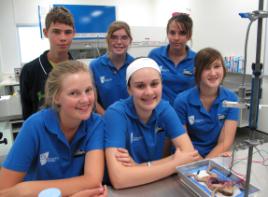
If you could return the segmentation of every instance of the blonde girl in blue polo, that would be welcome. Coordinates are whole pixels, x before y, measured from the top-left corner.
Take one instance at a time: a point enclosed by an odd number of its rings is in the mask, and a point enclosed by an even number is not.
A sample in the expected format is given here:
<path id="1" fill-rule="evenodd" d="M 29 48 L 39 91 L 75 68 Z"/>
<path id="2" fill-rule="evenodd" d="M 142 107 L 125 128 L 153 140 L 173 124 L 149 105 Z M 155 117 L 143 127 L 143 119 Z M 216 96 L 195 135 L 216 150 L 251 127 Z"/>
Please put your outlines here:
<path id="1" fill-rule="evenodd" d="M 94 192 L 87 196 L 103 196 L 107 195 L 106 189 L 101 186 L 104 168 L 103 139 L 103 124 L 101 118 L 96 114 L 92 113 L 95 102 L 95 94 L 91 76 L 85 65 L 78 61 L 67 61 L 56 66 L 50 73 L 46 83 L 45 92 L 45 102 L 46 108 L 30 116 L 24 123 L 4 163 L 0 172 L 0 196 L 37 196 L 40 191 L 52 187 L 60 188 L 62 196 L 70 196 L 78 192 Z"/>

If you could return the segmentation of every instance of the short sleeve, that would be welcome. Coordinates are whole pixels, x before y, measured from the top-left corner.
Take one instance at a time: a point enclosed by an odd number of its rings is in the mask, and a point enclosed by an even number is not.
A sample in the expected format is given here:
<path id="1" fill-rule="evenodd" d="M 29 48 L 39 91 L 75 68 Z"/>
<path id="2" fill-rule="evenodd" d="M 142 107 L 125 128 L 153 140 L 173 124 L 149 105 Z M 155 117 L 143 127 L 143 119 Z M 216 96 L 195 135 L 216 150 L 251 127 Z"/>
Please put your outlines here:
<path id="1" fill-rule="evenodd" d="M 93 117 L 95 118 L 91 121 L 94 122 L 93 126 L 89 127 L 91 126 L 88 127 L 89 131 L 89 137 L 88 139 L 86 148 L 88 152 L 89 151 L 99 149 L 103 149 L 104 147 L 104 124 L 102 119 L 100 118 L 102 117 L 96 116 L 98 117 Z"/>
<path id="2" fill-rule="evenodd" d="M 161 114 L 159 118 L 160 121 L 164 123 L 164 128 L 167 132 L 167 135 L 172 139 L 177 137 L 185 133 L 185 130 L 180 120 L 175 111 L 172 107 L 168 102 L 165 102 L 164 109 Z"/>
<path id="3" fill-rule="evenodd" d="M 38 135 L 36 135 L 36 129 L 38 129 L 36 123 L 30 118 L 25 121 L 17 136 L 15 141 L 6 159 L 3 164 L 3 167 L 12 170 L 26 173 L 29 170 L 32 163 L 36 158 L 37 160 L 37 150 L 39 139 L 38 140 Z"/>
<path id="4" fill-rule="evenodd" d="M 174 106 L 173 106 L 180 120 L 183 125 L 186 125 L 187 121 L 187 107 L 182 96 L 182 94 L 179 94 L 176 98 L 174 102 Z"/>
<path id="5" fill-rule="evenodd" d="M 229 111 L 227 115 L 226 120 L 233 120 L 238 121 L 239 119 L 240 110 L 237 108 L 229 108 Z M 230 93 L 228 100 L 230 101 L 237 102 L 238 100 L 238 98 L 235 93 L 231 92 Z"/>
<path id="6" fill-rule="evenodd" d="M 105 148 L 112 147 L 118 147 L 125 148 L 126 146 L 126 136 L 127 124 L 126 115 L 125 115 L 121 112 L 120 112 L 115 109 L 110 107 L 110 108 L 107 109 L 103 117 L 104 123 L 104 128 L 105 136 L 104 140 Z"/>

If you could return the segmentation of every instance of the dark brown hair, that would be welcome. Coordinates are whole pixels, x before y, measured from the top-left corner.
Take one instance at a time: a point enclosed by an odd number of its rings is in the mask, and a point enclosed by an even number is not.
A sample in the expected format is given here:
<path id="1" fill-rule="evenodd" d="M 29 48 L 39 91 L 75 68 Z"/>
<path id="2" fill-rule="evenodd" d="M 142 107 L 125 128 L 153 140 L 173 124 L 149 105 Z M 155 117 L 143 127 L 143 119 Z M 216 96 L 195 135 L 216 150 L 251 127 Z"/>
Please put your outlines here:
<path id="1" fill-rule="evenodd" d="M 189 15 L 187 14 L 182 13 L 175 15 L 170 18 L 167 25 L 166 29 L 167 35 L 169 31 L 169 29 L 171 22 L 175 21 L 178 24 L 180 24 L 183 30 L 183 32 L 184 30 L 189 37 L 191 37 L 192 36 L 193 22 Z"/>
<path id="2" fill-rule="evenodd" d="M 215 60 L 220 60 L 223 66 L 224 72 L 224 78 L 226 74 L 226 69 L 224 65 L 224 62 L 223 58 L 221 54 L 218 50 L 211 48 L 204 48 L 197 53 L 194 61 L 195 69 L 195 81 L 198 86 L 200 85 L 201 77 L 201 75 L 204 69 L 209 67 Z"/>
<path id="3" fill-rule="evenodd" d="M 46 29 L 50 29 L 49 28 L 52 23 L 60 23 L 68 25 L 74 28 L 74 20 L 72 15 L 66 8 L 62 7 L 53 7 L 46 16 L 45 23 L 45 24 Z"/>

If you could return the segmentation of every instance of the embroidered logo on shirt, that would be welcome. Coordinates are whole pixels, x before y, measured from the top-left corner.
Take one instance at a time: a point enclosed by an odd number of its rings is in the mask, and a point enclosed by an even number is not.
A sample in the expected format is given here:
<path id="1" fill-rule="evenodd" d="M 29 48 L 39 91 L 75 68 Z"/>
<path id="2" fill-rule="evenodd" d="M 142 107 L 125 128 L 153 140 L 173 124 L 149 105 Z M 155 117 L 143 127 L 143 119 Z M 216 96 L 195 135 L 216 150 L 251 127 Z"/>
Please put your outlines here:
<path id="1" fill-rule="evenodd" d="M 159 133 L 164 131 L 163 128 L 157 127 L 156 125 L 155 132 L 155 133 Z"/>
<path id="2" fill-rule="evenodd" d="M 132 143 L 136 141 L 140 141 L 142 138 L 142 136 L 134 136 L 134 135 L 132 132 L 130 135 L 130 143 Z"/>
<path id="3" fill-rule="evenodd" d="M 43 92 L 39 91 L 37 93 L 38 101 L 42 101 L 45 97 L 45 94 Z"/>
<path id="4" fill-rule="evenodd" d="M 192 76 L 193 74 L 191 71 L 184 69 L 183 72 L 184 75 Z"/>
<path id="5" fill-rule="evenodd" d="M 107 78 L 104 76 L 100 76 L 100 81 L 102 84 L 108 82 L 112 80 L 111 78 Z"/>
<path id="6" fill-rule="evenodd" d="M 49 158 L 49 152 L 44 152 L 46 153 L 41 153 L 40 156 L 40 162 L 41 166 L 42 166 L 48 163 L 49 162 L 55 162 L 60 159 L 58 158 L 60 157 L 55 157 Z"/>
<path id="7" fill-rule="evenodd" d="M 40 154 L 40 162 L 41 166 L 45 165 L 46 164 L 48 160 L 49 152 L 45 152 L 45 153 Z"/>
<path id="8" fill-rule="evenodd" d="M 218 114 L 218 120 L 224 120 L 225 119 L 225 115 L 223 114 Z"/>
<path id="9" fill-rule="evenodd" d="M 195 121 L 195 119 L 194 115 L 190 116 L 189 115 L 188 120 L 190 125 L 193 125 Z"/>
<path id="10" fill-rule="evenodd" d="M 86 151 L 82 150 L 77 150 L 74 154 L 73 156 L 76 157 L 78 157 L 86 154 Z"/>

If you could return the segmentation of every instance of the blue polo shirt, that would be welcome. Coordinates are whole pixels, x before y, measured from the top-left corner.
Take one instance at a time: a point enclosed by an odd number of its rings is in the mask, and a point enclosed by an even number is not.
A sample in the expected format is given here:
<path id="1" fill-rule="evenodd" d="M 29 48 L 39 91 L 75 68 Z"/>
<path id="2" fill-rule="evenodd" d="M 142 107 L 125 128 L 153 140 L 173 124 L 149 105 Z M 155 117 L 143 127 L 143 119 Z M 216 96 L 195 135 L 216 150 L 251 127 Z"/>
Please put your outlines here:
<path id="1" fill-rule="evenodd" d="M 167 101 L 162 100 L 158 105 L 153 111 L 150 119 L 146 124 L 141 121 L 137 115 L 134 105 L 133 101 L 133 97 L 126 98 L 128 99 L 118 101 L 109 107 L 106 111 L 104 116 L 105 132 L 105 148 L 112 147 L 119 147 L 127 149 L 129 153 L 136 163 L 140 163 L 157 160 L 163 157 L 163 147 L 165 139 L 165 135 L 172 139 L 177 137 L 186 132 L 185 131 L 174 109 L 170 105 Z"/>
<path id="2" fill-rule="evenodd" d="M 198 150 L 200 155 L 204 157 L 217 145 L 217 142 L 225 120 L 233 120 L 238 121 L 239 117 L 239 109 L 235 108 L 229 108 L 223 107 L 222 103 L 224 100 L 231 101 L 238 101 L 236 94 L 230 90 L 222 86 L 219 89 L 218 95 L 211 107 L 209 112 L 204 108 L 201 102 L 199 95 L 199 88 L 195 87 L 185 91 L 177 96 L 174 102 L 174 107 L 183 125 L 186 125 L 188 133 L 193 143 L 194 147 Z"/>
<path id="3" fill-rule="evenodd" d="M 92 71 L 96 87 L 98 94 L 98 101 L 102 106 L 105 109 L 116 101 L 127 98 L 128 96 L 127 88 L 126 83 L 126 70 L 128 65 L 132 62 L 134 58 L 128 54 L 126 56 L 125 61 L 122 67 L 118 70 L 116 68 L 112 63 L 109 58 L 108 54 L 104 54 L 90 63 L 90 67 Z"/>
<path id="4" fill-rule="evenodd" d="M 178 94 L 183 91 L 192 87 L 194 87 L 195 83 L 194 76 L 194 60 L 196 53 L 193 51 L 188 47 L 187 48 L 187 56 L 177 65 L 176 66 L 170 58 L 169 59 L 168 53 L 169 45 L 165 46 L 161 46 L 163 47 L 156 48 L 151 51 L 148 56 L 156 61 L 160 67 L 163 81 L 163 96 L 162 98 L 169 101 L 172 106 L 174 101 L 174 100 L 177 95 Z"/>
<path id="5" fill-rule="evenodd" d="M 82 121 L 75 135 L 70 143 L 66 139 L 60 127 L 58 113 L 54 110 L 50 108 L 39 111 L 28 118 L 24 123 L 6 159 L 3 164 L 3 167 L 12 170 L 26 173 L 25 181 L 36 180 L 48 180 L 68 178 L 81 175 L 84 171 L 85 156 L 86 152 L 98 149 L 103 149 L 103 142 L 104 136 L 103 123 L 101 119 L 98 115 L 94 114 L 86 121 Z"/>

